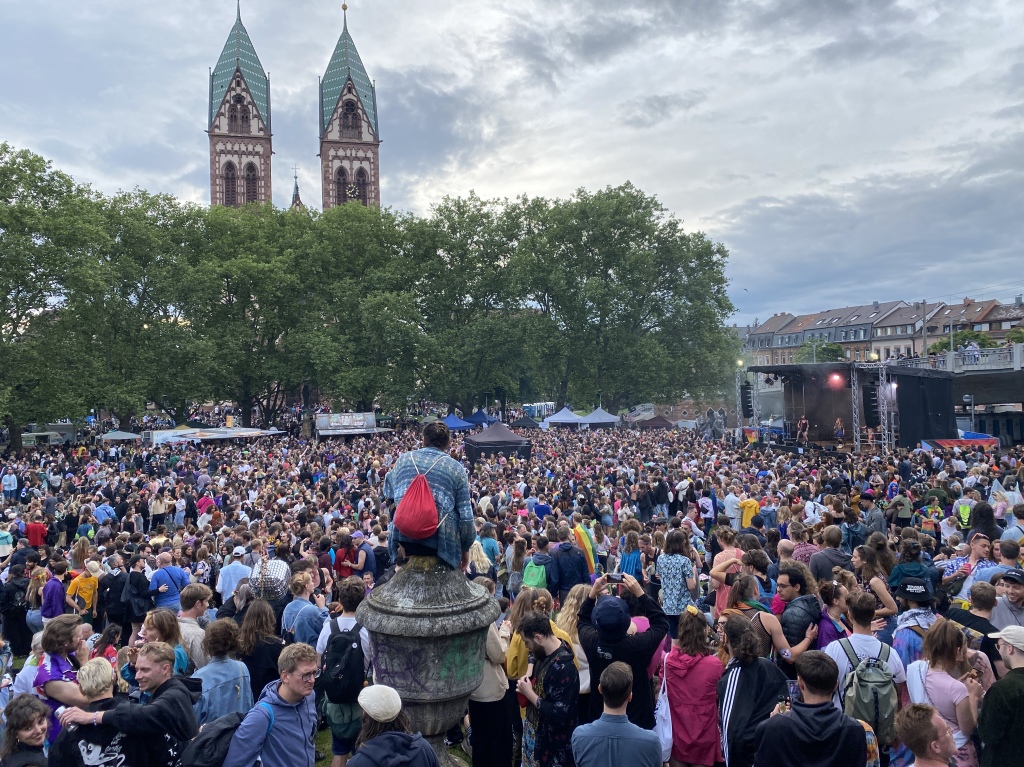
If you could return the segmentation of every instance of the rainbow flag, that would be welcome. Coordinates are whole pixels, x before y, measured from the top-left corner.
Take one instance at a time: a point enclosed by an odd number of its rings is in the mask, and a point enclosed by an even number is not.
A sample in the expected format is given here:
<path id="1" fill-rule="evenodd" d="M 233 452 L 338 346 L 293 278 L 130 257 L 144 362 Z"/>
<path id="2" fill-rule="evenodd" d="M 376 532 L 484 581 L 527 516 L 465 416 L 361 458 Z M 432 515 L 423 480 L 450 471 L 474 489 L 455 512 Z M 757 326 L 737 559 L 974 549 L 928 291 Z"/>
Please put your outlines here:
<path id="1" fill-rule="evenodd" d="M 577 545 L 584 554 L 586 558 L 589 571 L 592 576 L 595 572 L 595 567 L 596 559 L 594 547 L 589 533 L 581 524 L 577 524 L 574 529 L 574 533 Z"/>
<path id="2" fill-rule="evenodd" d="M 744 427 L 742 431 L 748 443 L 752 443 L 757 442 L 758 438 L 758 429 Z"/>

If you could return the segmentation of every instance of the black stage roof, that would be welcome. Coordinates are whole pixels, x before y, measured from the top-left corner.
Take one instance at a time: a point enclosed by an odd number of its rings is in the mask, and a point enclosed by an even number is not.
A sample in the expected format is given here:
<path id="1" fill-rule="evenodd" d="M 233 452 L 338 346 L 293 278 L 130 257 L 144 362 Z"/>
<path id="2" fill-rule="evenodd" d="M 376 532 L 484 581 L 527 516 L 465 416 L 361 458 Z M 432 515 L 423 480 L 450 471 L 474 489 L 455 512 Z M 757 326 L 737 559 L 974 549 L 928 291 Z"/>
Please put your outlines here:
<path id="1" fill-rule="evenodd" d="M 745 369 L 753 373 L 786 376 L 809 376 L 823 374 L 827 375 L 834 372 L 849 372 L 851 368 L 856 367 L 859 373 L 869 375 L 877 372 L 878 366 L 870 363 L 840 362 L 764 365 L 752 366 Z M 922 378 L 929 378 L 952 379 L 955 375 L 949 371 L 899 365 L 888 365 L 885 372 L 890 376 L 906 376 Z"/>

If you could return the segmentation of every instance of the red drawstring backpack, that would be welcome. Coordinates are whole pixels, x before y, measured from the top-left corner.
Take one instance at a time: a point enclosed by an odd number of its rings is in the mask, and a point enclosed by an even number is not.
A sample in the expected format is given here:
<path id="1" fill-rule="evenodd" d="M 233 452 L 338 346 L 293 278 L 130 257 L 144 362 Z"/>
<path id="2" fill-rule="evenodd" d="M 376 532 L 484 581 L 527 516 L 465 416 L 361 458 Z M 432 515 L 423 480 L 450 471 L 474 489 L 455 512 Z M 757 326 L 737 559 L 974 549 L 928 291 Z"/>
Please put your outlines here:
<path id="1" fill-rule="evenodd" d="M 437 531 L 440 522 L 435 500 L 425 477 L 444 456 L 440 456 L 426 472 L 420 473 L 414 457 L 410 456 L 417 473 L 403 497 L 396 508 L 394 522 L 396 528 L 404 537 L 414 540 L 422 540 L 432 537 Z"/>

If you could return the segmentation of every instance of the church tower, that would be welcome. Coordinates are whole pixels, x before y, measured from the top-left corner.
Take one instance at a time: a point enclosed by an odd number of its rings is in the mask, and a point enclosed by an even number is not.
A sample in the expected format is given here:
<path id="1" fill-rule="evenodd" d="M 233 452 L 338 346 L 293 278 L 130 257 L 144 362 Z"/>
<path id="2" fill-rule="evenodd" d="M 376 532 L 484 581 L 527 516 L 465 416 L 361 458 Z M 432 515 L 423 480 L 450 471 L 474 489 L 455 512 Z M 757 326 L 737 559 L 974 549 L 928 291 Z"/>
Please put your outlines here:
<path id="1" fill-rule="evenodd" d="M 347 6 L 343 5 L 344 27 L 327 69 L 319 84 L 320 98 L 319 120 L 320 148 L 324 210 L 354 200 L 366 205 L 380 206 L 379 161 L 379 147 L 380 143 L 375 89 L 366 72 L 347 27 Z"/>
<path id="2" fill-rule="evenodd" d="M 235 23 L 229 35 L 216 66 L 210 74 L 209 127 L 211 186 L 211 205 L 239 206 L 249 202 L 265 203 L 272 199 L 271 159 L 272 153 L 270 97 L 270 77 L 264 70 L 241 19 L 239 5 Z"/>

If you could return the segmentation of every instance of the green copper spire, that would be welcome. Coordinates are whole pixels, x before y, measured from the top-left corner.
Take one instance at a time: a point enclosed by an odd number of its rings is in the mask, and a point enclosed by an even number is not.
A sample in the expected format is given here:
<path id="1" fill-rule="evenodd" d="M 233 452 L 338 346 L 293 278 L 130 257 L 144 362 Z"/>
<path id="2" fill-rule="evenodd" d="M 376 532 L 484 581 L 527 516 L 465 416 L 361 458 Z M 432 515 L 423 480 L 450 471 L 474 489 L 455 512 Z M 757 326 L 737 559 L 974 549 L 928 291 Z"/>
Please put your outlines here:
<path id="1" fill-rule="evenodd" d="M 376 104 L 374 88 L 366 72 L 347 27 L 347 13 L 345 13 L 343 30 L 321 83 L 321 136 L 326 129 L 347 80 L 351 78 L 373 130 L 374 134 L 378 135 Z M 343 5 L 343 11 L 347 11 L 347 6 Z"/>
<path id="2" fill-rule="evenodd" d="M 211 75 L 211 95 L 209 111 L 209 124 L 212 125 L 214 116 L 221 104 L 234 75 L 236 68 L 240 69 L 268 131 L 270 126 L 269 78 L 264 70 L 241 19 L 239 2 L 236 9 L 236 21 L 228 37 L 216 66 Z"/>

